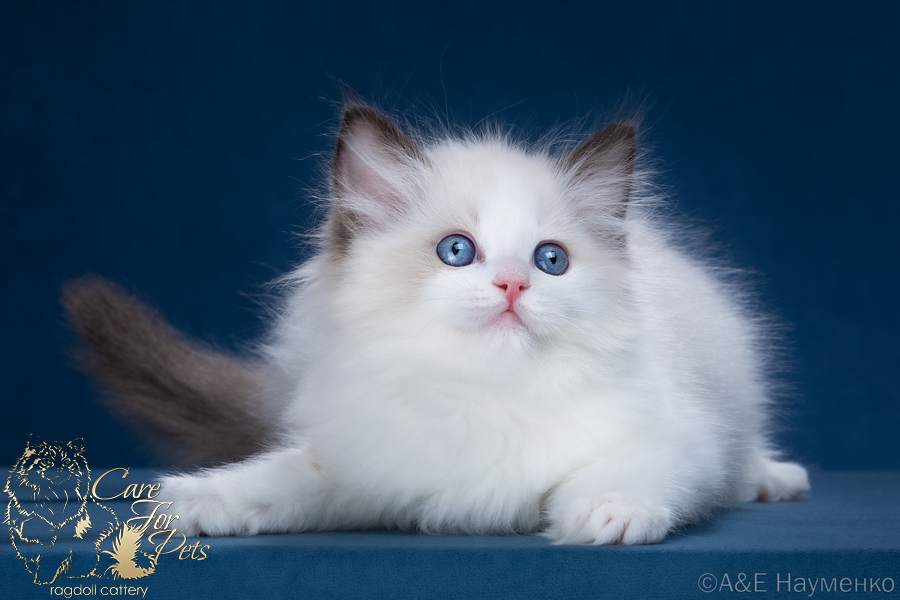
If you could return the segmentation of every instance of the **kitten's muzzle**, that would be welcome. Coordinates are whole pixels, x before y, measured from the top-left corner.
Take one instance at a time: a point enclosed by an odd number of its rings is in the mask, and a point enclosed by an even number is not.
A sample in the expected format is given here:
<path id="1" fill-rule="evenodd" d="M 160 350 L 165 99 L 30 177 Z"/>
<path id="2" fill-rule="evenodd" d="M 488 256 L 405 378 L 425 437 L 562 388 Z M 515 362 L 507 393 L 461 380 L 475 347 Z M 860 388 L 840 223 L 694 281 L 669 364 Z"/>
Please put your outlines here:
<path id="1" fill-rule="evenodd" d="M 514 305 L 524 290 L 529 288 L 528 281 L 520 278 L 507 277 L 493 281 L 493 285 L 502 290 L 507 300 L 508 306 L 507 310 L 514 312 Z"/>

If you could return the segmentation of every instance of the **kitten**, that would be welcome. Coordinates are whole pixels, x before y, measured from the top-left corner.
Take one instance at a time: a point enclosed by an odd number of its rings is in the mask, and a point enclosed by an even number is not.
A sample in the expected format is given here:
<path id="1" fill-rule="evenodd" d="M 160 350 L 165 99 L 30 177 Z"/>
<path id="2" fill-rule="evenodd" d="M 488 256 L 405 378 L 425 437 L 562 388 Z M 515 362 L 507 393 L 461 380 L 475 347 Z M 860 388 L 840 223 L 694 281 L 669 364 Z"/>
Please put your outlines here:
<path id="1" fill-rule="evenodd" d="M 115 287 L 95 278 L 70 286 L 64 297 L 74 325 L 90 343 L 82 364 L 112 391 L 116 409 L 177 441 L 194 462 L 243 460 L 163 480 L 165 497 L 174 499 L 182 532 L 226 535 L 392 527 L 431 533 L 541 533 L 557 543 L 638 544 L 660 542 L 669 532 L 731 502 L 797 500 L 809 487 L 803 466 L 780 461 L 765 433 L 770 396 L 765 329 L 708 266 L 677 248 L 656 216 L 639 168 L 635 126 L 612 124 L 562 157 L 491 134 L 414 141 L 384 115 L 358 104 L 345 109 L 333 159 L 328 214 L 317 255 L 286 277 L 291 287 L 270 337 L 252 360 L 228 358 L 182 338 L 153 313 Z"/>

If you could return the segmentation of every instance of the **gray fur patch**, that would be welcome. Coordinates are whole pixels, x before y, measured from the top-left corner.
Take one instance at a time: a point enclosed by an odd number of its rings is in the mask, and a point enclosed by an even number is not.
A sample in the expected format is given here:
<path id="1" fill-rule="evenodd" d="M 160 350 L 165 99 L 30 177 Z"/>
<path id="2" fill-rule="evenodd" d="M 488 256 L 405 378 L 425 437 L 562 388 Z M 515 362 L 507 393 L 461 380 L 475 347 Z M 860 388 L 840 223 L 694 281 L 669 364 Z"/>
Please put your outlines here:
<path id="1" fill-rule="evenodd" d="M 338 199 L 345 190 L 345 184 L 343 180 L 344 161 L 351 138 L 360 128 L 367 128 L 376 134 L 379 142 L 387 151 L 399 156 L 405 156 L 422 161 L 426 159 L 416 144 L 391 120 L 377 111 L 362 104 L 353 104 L 344 109 L 332 163 L 331 183 L 333 196 Z M 360 217 L 352 212 L 341 208 L 338 201 L 332 206 L 325 230 L 331 248 L 338 257 L 345 254 L 355 234 L 360 228 Z"/>
<path id="2" fill-rule="evenodd" d="M 256 368 L 253 364 L 219 353 L 185 337 L 175 330 L 157 313 L 117 286 L 99 277 L 89 277 L 65 285 L 62 300 L 72 327 L 87 344 L 74 352 L 78 367 L 98 382 L 108 392 L 101 398 L 109 408 L 130 422 L 169 443 L 163 445 L 169 456 L 180 464 L 198 464 L 235 461 L 260 451 L 271 432 L 261 416 L 260 406 L 262 385 Z"/>
<path id="3" fill-rule="evenodd" d="M 604 173 L 617 172 L 627 181 L 633 174 L 637 157 L 636 127 L 628 123 L 617 123 L 608 126 L 581 144 L 563 159 L 562 166 L 564 170 L 572 172 L 575 180 L 589 179 Z M 624 219 L 627 209 L 627 204 L 633 191 L 632 186 L 625 183 L 620 191 L 621 201 L 615 212 L 616 216 Z"/>

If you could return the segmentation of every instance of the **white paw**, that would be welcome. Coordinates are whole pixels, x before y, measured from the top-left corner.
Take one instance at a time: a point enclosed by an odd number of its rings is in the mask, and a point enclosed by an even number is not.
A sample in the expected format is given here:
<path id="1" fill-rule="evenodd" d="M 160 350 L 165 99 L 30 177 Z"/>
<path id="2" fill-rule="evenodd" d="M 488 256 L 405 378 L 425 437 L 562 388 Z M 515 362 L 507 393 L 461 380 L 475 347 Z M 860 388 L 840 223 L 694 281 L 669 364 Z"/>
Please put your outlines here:
<path id="1" fill-rule="evenodd" d="M 171 515 L 179 515 L 170 525 L 187 536 L 205 535 L 210 536 L 252 535 L 259 533 L 258 527 L 253 524 L 248 511 L 243 511 L 214 490 L 206 478 L 193 476 L 176 476 L 163 478 L 158 500 L 173 501 L 171 507 L 159 509 Z"/>
<path id="2" fill-rule="evenodd" d="M 767 460 L 765 466 L 764 472 L 760 479 L 756 492 L 756 500 L 762 502 L 785 501 L 793 501 L 802 500 L 802 494 L 810 489 L 807 472 L 805 468 L 796 463 L 782 462 Z"/>
<path id="3" fill-rule="evenodd" d="M 583 498 L 572 502 L 560 510 L 545 535 L 556 543 L 575 544 L 593 544 L 598 545 L 621 544 L 629 545 L 657 543 L 664 539 L 672 524 L 672 518 L 670 510 L 662 506 L 652 505 L 618 496 L 609 496 L 603 499 L 593 501 Z"/>

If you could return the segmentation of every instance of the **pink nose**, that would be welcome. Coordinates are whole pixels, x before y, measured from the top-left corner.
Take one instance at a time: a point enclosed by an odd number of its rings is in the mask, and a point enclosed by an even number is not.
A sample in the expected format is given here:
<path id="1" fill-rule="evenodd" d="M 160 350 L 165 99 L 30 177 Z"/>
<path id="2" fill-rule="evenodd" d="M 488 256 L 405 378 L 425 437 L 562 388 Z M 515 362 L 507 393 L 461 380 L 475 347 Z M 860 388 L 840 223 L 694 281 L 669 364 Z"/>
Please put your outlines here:
<path id="1" fill-rule="evenodd" d="M 508 310 L 512 310 L 513 306 L 524 290 L 528 288 L 528 282 L 517 278 L 504 278 L 493 282 L 494 285 L 504 291 L 508 304 Z"/>

